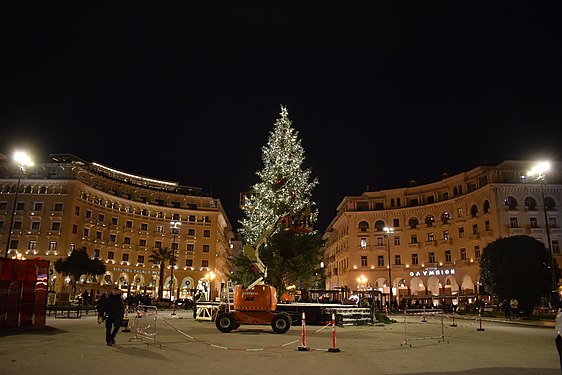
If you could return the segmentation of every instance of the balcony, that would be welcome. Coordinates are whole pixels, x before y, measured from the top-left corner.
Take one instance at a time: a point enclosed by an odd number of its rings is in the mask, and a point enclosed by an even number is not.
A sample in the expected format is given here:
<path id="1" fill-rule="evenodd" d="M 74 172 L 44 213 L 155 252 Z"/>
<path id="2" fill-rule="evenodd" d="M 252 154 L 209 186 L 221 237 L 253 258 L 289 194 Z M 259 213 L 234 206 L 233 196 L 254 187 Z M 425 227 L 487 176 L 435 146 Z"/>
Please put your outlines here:
<path id="1" fill-rule="evenodd" d="M 414 243 L 408 243 L 408 248 L 419 249 L 420 247 L 420 243 L 418 242 Z"/>
<path id="2" fill-rule="evenodd" d="M 436 247 L 437 243 L 438 242 L 434 240 L 432 241 L 426 241 L 423 243 L 424 247 Z"/>
<path id="3" fill-rule="evenodd" d="M 525 235 L 525 228 L 515 227 L 510 227 L 509 226 L 508 231 L 509 236 L 514 236 Z"/>
<path id="4" fill-rule="evenodd" d="M 445 239 L 439 240 L 439 244 L 442 245 L 452 245 L 453 243 L 453 239 L 451 238 L 447 239 Z"/>
<path id="5" fill-rule="evenodd" d="M 469 236 L 470 241 L 471 240 L 478 240 L 480 239 L 480 235 L 479 233 L 475 233 Z"/>

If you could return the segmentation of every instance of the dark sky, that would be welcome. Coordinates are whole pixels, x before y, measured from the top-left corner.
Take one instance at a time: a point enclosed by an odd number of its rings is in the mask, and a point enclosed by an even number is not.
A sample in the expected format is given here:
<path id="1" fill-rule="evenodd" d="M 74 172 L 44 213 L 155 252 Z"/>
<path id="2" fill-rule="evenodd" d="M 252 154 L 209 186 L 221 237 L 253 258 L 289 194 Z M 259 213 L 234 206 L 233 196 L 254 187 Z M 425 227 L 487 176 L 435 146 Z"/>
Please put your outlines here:
<path id="1" fill-rule="evenodd" d="M 442 172 L 457 173 L 485 164 L 495 164 L 507 159 L 562 159 L 559 133 L 562 117 L 562 27 L 556 2 L 520 2 L 491 5 L 487 2 L 376 2 L 368 7 L 325 6 L 317 7 L 290 6 L 201 8 L 190 5 L 156 5 L 149 2 L 115 2 L 76 6 L 78 2 L 20 3 L 19 8 L 3 6 L 0 12 L 0 151 L 7 153 L 18 147 L 29 147 L 38 157 L 52 153 L 72 153 L 88 161 L 97 161 L 125 171 L 199 187 L 221 200 L 234 227 L 243 213 L 238 209 L 238 195 L 259 180 L 255 173 L 262 166 L 261 151 L 284 103 L 306 150 L 306 165 L 320 182 L 313 195 L 321 214 L 318 229 L 326 228 L 343 196 L 361 194 L 368 185 L 374 190 L 407 186 L 412 178 L 421 183 L 439 180 Z"/>

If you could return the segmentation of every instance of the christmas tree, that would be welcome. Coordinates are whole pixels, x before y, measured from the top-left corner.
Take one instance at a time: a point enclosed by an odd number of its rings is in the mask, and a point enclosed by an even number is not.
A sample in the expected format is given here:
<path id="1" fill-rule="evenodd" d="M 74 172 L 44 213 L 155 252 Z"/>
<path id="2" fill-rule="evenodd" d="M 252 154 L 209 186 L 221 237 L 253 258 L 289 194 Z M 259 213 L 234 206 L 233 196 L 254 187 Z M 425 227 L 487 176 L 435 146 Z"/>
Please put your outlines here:
<path id="1" fill-rule="evenodd" d="M 253 185 L 250 193 L 245 196 L 243 207 L 246 217 L 239 222 L 242 226 L 241 232 L 244 236 L 244 242 L 252 244 L 283 215 L 301 213 L 305 211 L 310 211 L 310 220 L 309 225 L 313 224 L 317 216 L 317 211 L 311 209 L 314 205 L 311 199 L 312 190 L 318 183 L 316 178 L 309 182 L 311 174 L 310 169 L 302 169 L 302 164 L 304 160 L 304 150 L 298 137 L 298 132 L 292 127 L 292 123 L 288 117 L 287 107 L 281 106 L 281 117 L 277 120 L 266 144 L 262 149 L 263 169 L 255 173 L 260 177 L 261 181 Z"/>

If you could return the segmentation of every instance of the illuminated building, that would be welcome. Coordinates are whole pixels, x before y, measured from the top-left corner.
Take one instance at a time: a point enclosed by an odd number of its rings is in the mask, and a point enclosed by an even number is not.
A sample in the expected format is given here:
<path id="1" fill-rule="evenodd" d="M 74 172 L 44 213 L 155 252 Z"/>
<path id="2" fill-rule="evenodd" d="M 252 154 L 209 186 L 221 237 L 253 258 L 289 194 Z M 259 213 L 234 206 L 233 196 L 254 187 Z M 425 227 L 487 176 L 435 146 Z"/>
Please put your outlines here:
<path id="1" fill-rule="evenodd" d="M 9 257 L 21 254 L 28 258 L 42 258 L 50 261 L 50 289 L 58 294 L 69 292 L 68 282 L 54 271 L 53 262 L 59 258 L 68 256 L 74 249 L 85 249 L 92 258 L 98 258 L 105 263 L 107 270 L 105 275 L 80 280 L 78 289 L 100 292 L 117 285 L 125 292 L 145 292 L 156 296 L 159 283 L 159 266 L 150 263 L 150 255 L 155 248 L 176 249 L 177 260 L 173 274 L 167 261 L 163 294 L 164 298 L 170 298 L 170 285 L 174 285 L 173 298 L 184 298 L 193 293 L 194 288 L 210 284 L 205 276 L 212 271 L 216 276 L 211 294 L 215 298 L 222 283 L 225 283 L 230 271 L 227 262 L 230 252 L 230 241 L 233 236 L 232 229 L 220 200 L 205 195 L 200 188 L 185 186 L 173 182 L 144 177 L 121 171 L 93 162 L 87 162 L 71 155 L 51 155 L 49 161 L 37 163 L 28 169 L 21 179 L 14 217 L 12 235 L 8 235 L 8 224 L 18 181 L 17 166 L 7 161 L 2 161 L 0 173 L 0 237 Z M 171 222 L 181 224 L 172 229 Z M 170 284 L 171 273 L 176 281 Z"/>
<path id="2" fill-rule="evenodd" d="M 352 290 L 365 289 L 364 285 L 358 287 L 357 279 L 363 276 L 368 280 L 367 289 L 379 291 L 402 299 L 406 296 L 440 297 L 461 295 L 476 298 L 479 290 L 479 259 L 484 248 L 490 243 L 500 238 L 527 234 L 547 244 L 548 236 L 555 260 L 562 265 L 562 257 L 560 253 L 562 209 L 561 164 L 554 162 L 544 184 L 527 175 L 533 163 L 529 161 L 505 161 L 496 166 L 483 166 L 452 176 L 443 173 L 441 181 L 418 186 L 413 180 L 409 187 L 378 191 L 367 191 L 359 196 L 345 196 L 337 208 L 337 213 L 324 234 L 326 244 L 324 260 L 327 273 L 327 289 L 346 287 Z M 545 206 L 541 195 L 544 191 Z M 392 227 L 392 232 L 384 230 Z"/>

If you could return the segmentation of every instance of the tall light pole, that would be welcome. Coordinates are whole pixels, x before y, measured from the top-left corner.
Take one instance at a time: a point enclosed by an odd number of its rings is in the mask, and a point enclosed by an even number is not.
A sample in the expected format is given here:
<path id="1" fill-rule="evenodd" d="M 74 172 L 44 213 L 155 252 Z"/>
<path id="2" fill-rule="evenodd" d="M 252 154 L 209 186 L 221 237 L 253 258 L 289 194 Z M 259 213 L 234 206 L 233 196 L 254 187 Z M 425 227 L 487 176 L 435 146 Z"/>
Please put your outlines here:
<path id="1" fill-rule="evenodd" d="M 8 234 L 6 246 L 5 256 L 7 259 L 10 248 L 11 236 L 13 228 L 13 225 L 19 191 L 21 180 L 21 174 L 26 172 L 26 168 L 32 166 L 34 164 L 30 157 L 25 153 L 20 151 L 16 151 L 13 156 L 13 160 L 18 164 L 18 171 L 17 176 L 18 176 L 13 206 L 11 216 Z"/>
<path id="2" fill-rule="evenodd" d="M 173 240 L 171 248 L 172 254 L 171 262 L 171 267 L 170 290 L 170 302 L 173 303 L 174 298 L 175 294 L 174 287 L 174 270 L 175 266 L 176 246 L 176 236 L 178 235 L 180 230 L 181 222 L 171 222 L 171 232 L 173 236 Z"/>
<path id="3" fill-rule="evenodd" d="M 392 288 L 393 286 L 391 270 L 391 261 L 390 256 L 391 258 L 390 249 L 390 240 L 391 236 L 394 231 L 394 229 L 390 227 L 384 227 L 383 229 L 385 233 L 385 237 L 387 238 L 387 248 L 388 266 L 389 288 L 389 309 L 391 308 L 393 300 L 393 293 Z"/>
<path id="4" fill-rule="evenodd" d="M 542 201 L 547 241 L 547 245 L 549 252 L 551 256 L 551 278 L 552 284 L 551 299 L 553 299 L 555 294 L 556 294 L 557 301 L 550 301 L 558 303 L 558 292 L 557 294 L 558 284 L 556 278 L 556 272 L 554 259 L 554 255 L 552 251 L 550 232 L 550 228 L 548 220 L 547 207 L 545 200 L 544 186 L 545 182 L 546 174 L 550 169 L 550 164 L 547 160 L 536 164 L 528 173 L 529 176 L 536 176 L 535 181 L 539 181 L 541 189 L 541 197 Z"/>

